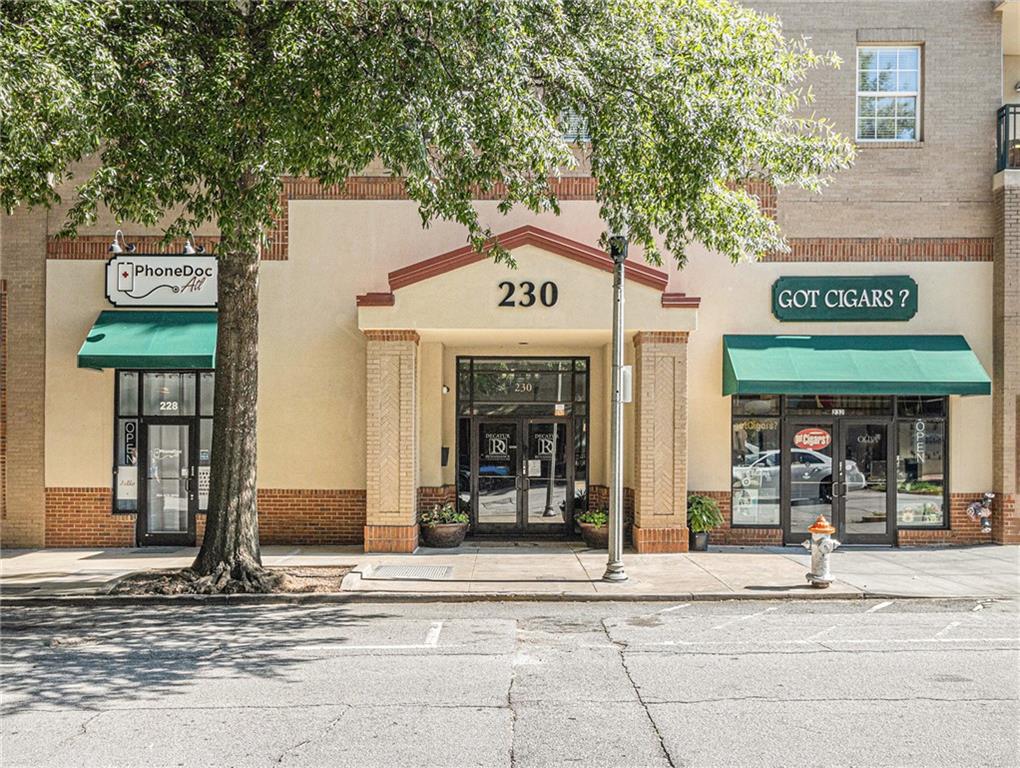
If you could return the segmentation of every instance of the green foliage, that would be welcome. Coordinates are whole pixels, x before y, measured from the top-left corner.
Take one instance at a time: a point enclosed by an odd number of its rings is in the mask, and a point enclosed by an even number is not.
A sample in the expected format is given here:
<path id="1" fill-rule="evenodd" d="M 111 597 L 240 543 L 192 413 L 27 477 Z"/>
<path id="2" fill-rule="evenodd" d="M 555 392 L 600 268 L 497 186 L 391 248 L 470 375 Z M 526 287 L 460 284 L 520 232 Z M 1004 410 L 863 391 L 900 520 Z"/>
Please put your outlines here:
<path id="1" fill-rule="evenodd" d="M 689 529 L 696 533 L 708 532 L 724 523 L 723 519 L 716 501 L 710 497 L 698 494 L 690 494 L 687 499 L 688 510 L 687 515 Z"/>
<path id="2" fill-rule="evenodd" d="M 590 510 L 576 516 L 577 522 L 592 525 L 598 527 L 602 527 L 608 525 L 608 512 L 603 509 Z"/>
<path id="3" fill-rule="evenodd" d="M 0 186 L 3 206 L 54 201 L 48 184 L 69 160 L 99 148 L 101 165 L 78 189 L 68 229 L 93 219 L 97 205 L 107 204 L 118 218 L 152 224 L 173 213 L 172 235 L 214 220 L 224 235 L 223 249 L 253 249 L 272 223 L 283 176 L 308 175 L 336 184 L 375 161 L 403 178 L 426 224 L 437 217 L 461 222 L 478 248 L 490 232 L 480 224 L 471 199 L 477 189 L 501 188 L 501 211 L 520 204 L 537 211 L 558 209 L 547 179 L 582 162 L 598 180 L 597 198 L 608 229 L 627 231 L 651 261 L 658 261 L 657 234 L 679 262 L 693 239 L 735 260 L 782 246 L 777 228 L 739 184 L 749 178 L 816 188 L 851 159 L 851 144 L 805 110 L 811 96 L 802 84 L 809 69 L 836 61 L 783 38 L 778 21 L 723 0 L 516 0 L 451 3 L 444 0 L 345 0 L 202 2 L 67 0 L 21 3 L 4 0 L 0 44 L 6 65 L 0 84 Z M 571 146 L 560 132 L 567 112 L 586 127 L 587 142 Z"/>
<path id="4" fill-rule="evenodd" d="M 103 30 L 103 15 L 110 4 L 100 2 L 78 3 L 47 0 L 28 2 L 0 0 L 0 210 L 11 211 L 17 204 L 51 204 L 57 202 L 53 187 L 65 178 L 68 164 L 98 149 L 100 134 L 95 123 L 100 90 L 116 76 L 117 68 L 100 41 Z"/>
<path id="5" fill-rule="evenodd" d="M 423 525 L 429 526 L 434 525 L 456 523 L 465 524 L 469 522 L 469 516 L 464 512 L 458 511 L 453 503 L 435 504 L 431 509 L 422 511 L 419 515 L 419 522 Z"/>

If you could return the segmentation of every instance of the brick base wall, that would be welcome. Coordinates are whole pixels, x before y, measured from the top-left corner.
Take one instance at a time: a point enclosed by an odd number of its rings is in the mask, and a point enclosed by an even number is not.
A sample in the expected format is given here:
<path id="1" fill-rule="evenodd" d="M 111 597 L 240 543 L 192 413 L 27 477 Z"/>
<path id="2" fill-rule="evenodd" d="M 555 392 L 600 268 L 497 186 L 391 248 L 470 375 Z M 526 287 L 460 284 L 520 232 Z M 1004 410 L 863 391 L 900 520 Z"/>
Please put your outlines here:
<path id="1" fill-rule="evenodd" d="M 687 552 L 689 544 L 687 527 L 643 528 L 634 525 L 632 529 L 633 545 L 637 552 L 643 554 L 676 553 Z"/>
<path id="2" fill-rule="evenodd" d="M 134 514 L 112 514 L 112 492 L 110 488 L 94 487 L 50 487 L 45 490 L 45 547 L 50 548 L 98 547 L 135 547 L 136 518 Z"/>
<path id="3" fill-rule="evenodd" d="M 362 543 L 365 521 L 365 490 L 279 489 L 259 489 L 258 494 L 260 540 L 262 544 L 328 545 Z M 135 547 L 135 514 L 112 514 L 111 488 L 63 487 L 46 488 L 46 527 L 45 546 L 56 548 L 83 547 Z M 199 513 L 196 517 L 196 543 L 200 544 L 204 535 L 206 516 Z"/>
<path id="4" fill-rule="evenodd" d="M 385 553 L 409 553 L 414 552 L 418 545 L 419 526 L 416 524 L 409 526 L 373 525 L 364 525 L 364 548 L 366 552 Z"/>
<path id="5" fill-rule="evenodd" d="M 259 523 L 260 540 L 262 544 L 352 544 L 361 542 L 366 518 L 366 498 L 363 490 L 301 489 L 260 489 L 258 493 Z"/>
<path id="6" fill-rule="evenodd" d="M 950 494 L 950 528 L 929 530 L 911 529 L 899 529 L 898 534 L 898 545 L 902 547 L 937 545 L 970 545 L 992 541 L 992 536 L 981 532 L 979 524 L 970 520 L 965 511 L 969 504 L 981 498 L 981 494 Z M 716 499 L 724 520 L 723 525 L 710 533 L 711 544 L 751 546 L 780 546 L 783 541 L 782 529 L 775 528 L 731 527 L 731 496 L 729 491 L 697 491 L 696 493 Z M 999 514 L 997 509 L 992 522 Z"/>
<path id="7" fill-rule="evenodd" d="M 992 542 L 992 535 L 981 532 L 980 523 L 971 520 L 966 512 L 968 505 L 983 498 L 981 494 L 963 494 L 951 493 L 950 498 L 950 528 L 937 530 L 902 529 L 898 530 L 898 544 L 902 547 L 936 545 L 968 545 Z M 993 522 L 996 516 L 993 512 Z"/>
<path id="8" fill-rule="evenodd" d="M 417 509 L 419 513 L 425 510 L 430 509 L 435 505 L 441 505 L 447 503 L 456 503 L 457 495 L 455 485 L 443 485 L 441 486 L 423 486 L 418 488 L 417 495 Z"/>
<path id="9" fill-rule="evenodd" d="M 726 545 L 759 546 L 773 546 L 782 544 L 782 529 L 764 528 L 732 527 L 731 498 L 731 491 L 692 491 L 691 493 L 706 496 L 715 500 L 719 506 L 724 521 L 722 526 L 711 531 L 709 539 L 711 544 Z"/>
<path id="10" fill-rule="evenodd" d="M 993 539 L 996 543 L 1005 544 L 1020 544 L 1020 509 L 1017 504 L 1018 499 L 1017 495 L 999 495 L 993 505 L 992 525 L 993 529 Z"/>

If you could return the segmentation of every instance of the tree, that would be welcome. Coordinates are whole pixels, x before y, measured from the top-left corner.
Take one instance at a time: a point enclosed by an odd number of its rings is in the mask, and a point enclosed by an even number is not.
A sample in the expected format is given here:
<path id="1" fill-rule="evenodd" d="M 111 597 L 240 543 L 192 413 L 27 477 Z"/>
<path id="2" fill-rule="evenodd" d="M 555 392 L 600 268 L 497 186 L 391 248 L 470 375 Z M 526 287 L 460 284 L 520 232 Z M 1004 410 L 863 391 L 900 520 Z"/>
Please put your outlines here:
<path id="1" fill-rule="evenodd" d="M 100 167 L 77 187 L 67 231 L 91 220 L 98 205 L 107 205 L 118 218 L 150 224 L 175 211 L 167 236 L 181 234 L 211 220 L 219 226 L 219 326 L 210 502 L 205 539 L 194 566 L 209 589 L 262 590 L 271 585 L 260 561 L 255 491 L 257 387 L 257 295 L 260 245 L 277 212 L 282 177 L 308 175 L 334 185 L 379 159 L 418 202 L 423 225 L 439 217 L 460 222 L 473 246 L 482 250 L 490 233 L 480 225 L 471 199 L 478 189 L 501 189 L 501 209 L 559 210 L 549 179 L 580 160 L 590 164 L 606 229 L 626 231 L 654 263 L 661 260 L 657 239 L 682 264 L 685 246 L 695 239 L 733 260 L 783 247 L 779 231 L 741 184 L 749 178 L 814 188 L 851 160 L 852 146 L 823 120 L 801 115 L 811 95 L 801 87 L 810 68 L 837 61 L 784 39 L 779 22 L 723 0 L 513 0 L 454 3 L 443 0 L 318 0 L 307 2 L 144 2 L 85 0 L 93 57 L 55 56 L 62 68 L 75 67 L 74 151 L 99 148 Z M 33 163 L 31 136 L 9 144 L 7 119 L 1 124 L 3 204 L 49 201 L 37 193 L 46 164 Z M 57 52 L 70 48 L 74 29 L 53 21 L 68 5 L 52 0 L 42 6 L 4 5 L 4 46 L 16 43 L 28 15 L 59 40 Z M 35 115 L 40 107 L 15 88 L 18 112 Z M 567 114 L 583 134 L 572 144 L 563 132 Z M 97 79 L 92 60 L 111 64 L 112 76 Z M 496 246 L 495 258 L 510 258 Z"/>

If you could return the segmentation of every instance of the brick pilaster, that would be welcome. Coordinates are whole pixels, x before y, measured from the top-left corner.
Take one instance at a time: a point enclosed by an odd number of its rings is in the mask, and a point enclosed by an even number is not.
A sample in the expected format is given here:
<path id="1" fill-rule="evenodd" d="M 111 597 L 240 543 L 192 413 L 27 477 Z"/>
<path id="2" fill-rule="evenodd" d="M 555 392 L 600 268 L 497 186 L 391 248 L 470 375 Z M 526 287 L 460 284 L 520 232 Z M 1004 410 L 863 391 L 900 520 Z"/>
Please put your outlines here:
<path id="1" fill-rule="evenodd" d="M 635 353 L 635 499 L 633 541 L 638 552 L 684 552 L 688 546 L 686 518 L 687 453 L 687 332 L 639 332 L 634 337 Z"/>
<path id="2" fill-rule="evenodd" d="M 1020 474 L 1020 451 L 1017 446 L 1020 435 L 1020 286 L 1020 170 L 1006 170 L 996 175 L 994 185 L 995 226 L 993 280 L 993 483 L 997 496 L 993 517 L 993 540 L 999 543 L 1020 543 L 1020 511 L 1017 507 L 1018 481 Z"/>
<path id="3" fill-rule="evenodd" d="M 417 434 L 418 370 L 418 333 L 406 330 L 365 331 L 367 342 L 367 379 L 366 452 L 367 465 L 366 516 L 364 535 L 365 551 L 413 552 L 417 545 L 417 522 L 418 438 Z"/>
<path id="4" fill-rule="evenodd" d="M 2 546 L 7 547 L 42 547 L 45 542 L 45 375 L 46 325 L 46 211 L 18 209 L 11 216 L 0 216 L 0 275 L 5 287 L 4 349 L 2 378 L 4 403 L 3 414 L 3 459 Z"/>

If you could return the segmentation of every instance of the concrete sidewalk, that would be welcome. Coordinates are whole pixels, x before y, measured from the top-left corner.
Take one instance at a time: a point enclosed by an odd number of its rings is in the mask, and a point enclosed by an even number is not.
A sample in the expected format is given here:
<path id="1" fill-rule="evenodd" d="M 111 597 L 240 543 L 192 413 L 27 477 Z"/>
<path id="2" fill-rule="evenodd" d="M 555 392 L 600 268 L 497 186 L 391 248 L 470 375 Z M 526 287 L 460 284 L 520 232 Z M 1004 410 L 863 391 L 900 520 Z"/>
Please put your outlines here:
<path id="1" fill-rule="evenodd" d="M 810 597 L 847 597 L 1020 598 L 1020 546 L 990 546 L 944 549 L 845 548 L 836 552 L 832 569 L 837 581 L 827 590 L 812 589 L 805 580 L 810 555 L 796 547 L 714 547 L 710 552 L 669 555 L 624 555 L 629 581 L 617 585 L 601 582 L 607 553 L 586 549 L 579 543 L 534 543 L 508 544 L 472 543 L 453 550 L 419 549 L 414 555 L 368 555 L 358 547 L 264 547 L 264 562 L 270 566 L 357 565 L 343 581 L 342 590 L 352 596 L 452 599 L 675 599 Z M 0 553 L 0 594 L 6 598 L 104 594 L 115 581 L 137 570 L 188 567 L 197 551 L 194 547 L 90 550 L 11 550 Z"/>

